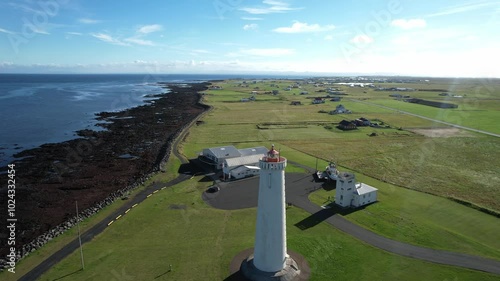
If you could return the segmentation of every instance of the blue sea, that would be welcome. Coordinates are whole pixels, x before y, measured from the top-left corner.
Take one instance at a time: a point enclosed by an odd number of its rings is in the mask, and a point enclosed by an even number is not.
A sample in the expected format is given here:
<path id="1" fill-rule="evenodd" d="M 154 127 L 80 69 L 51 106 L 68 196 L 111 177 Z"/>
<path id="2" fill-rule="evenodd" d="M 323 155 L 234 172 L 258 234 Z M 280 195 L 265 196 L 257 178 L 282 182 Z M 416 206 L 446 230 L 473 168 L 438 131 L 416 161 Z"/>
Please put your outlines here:
<path id="1" fill-rule="evenodd" d="M 95 114 L 104 111 L 118 111 L 144 104 L 151 99 L 146 96 L 167 92 L 168 90 L 160 87 L 156 82 L 193 82 L 237 78 L 255 79 L 266 78 L 288 78 L 253 75 L 151 75 L 137 74 L 119 75 L 107 74 L 103 75 L 85 74 L 0 74 L 0 166 L 4 166 L 14 159 L 12 155 L 26 149 L 34 148 L 46 143 L 55 143 L 77 138 L 76 131 L 84 129 L 101 130 L 102 128 L 96 125 Z"/>

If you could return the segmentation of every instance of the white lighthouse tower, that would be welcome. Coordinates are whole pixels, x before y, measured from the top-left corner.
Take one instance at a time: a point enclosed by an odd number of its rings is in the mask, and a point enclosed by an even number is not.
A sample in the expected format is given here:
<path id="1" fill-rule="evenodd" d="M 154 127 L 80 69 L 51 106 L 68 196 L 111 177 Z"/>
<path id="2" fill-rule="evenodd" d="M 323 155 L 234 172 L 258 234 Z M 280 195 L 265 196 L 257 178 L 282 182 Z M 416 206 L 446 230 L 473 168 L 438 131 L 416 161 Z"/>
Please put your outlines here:
<path id="1" fill-rule="evenodd" d="M 257 217 L 256 232 L 254 248 L 254 254 L 249 257 L 242 265 L 241 269 L 246 277 L 251 280 L 293 280 L 301 273 L 295 261 L 287 254 L 286 235 L 285 176 L 284 171 L 287 164 L 286 158 L 280 156 L 278 151 L 276 151 L 273 144 L 271 149 L 259 162 L 260 174 Z"/>

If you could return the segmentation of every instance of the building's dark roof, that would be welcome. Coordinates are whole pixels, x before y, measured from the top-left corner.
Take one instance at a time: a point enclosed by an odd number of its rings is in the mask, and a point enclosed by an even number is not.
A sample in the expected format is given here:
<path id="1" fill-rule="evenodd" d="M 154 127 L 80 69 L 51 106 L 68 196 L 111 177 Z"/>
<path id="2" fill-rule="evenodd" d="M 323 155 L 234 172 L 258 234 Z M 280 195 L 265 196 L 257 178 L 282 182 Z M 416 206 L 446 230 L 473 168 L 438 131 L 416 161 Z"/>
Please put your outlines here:
<path id="1" fill-rule="evenodd" d="M 345 126 L 356 125 L 351 122 L 352 121 L 343 120 L 338 124 L 341 125 Z"/>

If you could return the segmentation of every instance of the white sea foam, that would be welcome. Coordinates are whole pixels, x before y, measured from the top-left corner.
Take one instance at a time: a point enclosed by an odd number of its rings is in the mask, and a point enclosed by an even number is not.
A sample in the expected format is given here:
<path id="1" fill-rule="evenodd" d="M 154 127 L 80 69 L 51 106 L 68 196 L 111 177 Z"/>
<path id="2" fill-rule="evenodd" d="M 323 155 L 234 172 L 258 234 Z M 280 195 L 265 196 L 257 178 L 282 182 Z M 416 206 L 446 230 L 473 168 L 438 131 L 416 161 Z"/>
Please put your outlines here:
<path id="1" fill-rule="evenodd" d="M 23 97 L 32 96 L 36 93 L 37 89 L 35 88 L 29 87 L 23 87 L 25 88 L 21 88 L 8 91 L 6 95 L 0 95 L 0 99 L 6 99 L 10 98 Z"/>

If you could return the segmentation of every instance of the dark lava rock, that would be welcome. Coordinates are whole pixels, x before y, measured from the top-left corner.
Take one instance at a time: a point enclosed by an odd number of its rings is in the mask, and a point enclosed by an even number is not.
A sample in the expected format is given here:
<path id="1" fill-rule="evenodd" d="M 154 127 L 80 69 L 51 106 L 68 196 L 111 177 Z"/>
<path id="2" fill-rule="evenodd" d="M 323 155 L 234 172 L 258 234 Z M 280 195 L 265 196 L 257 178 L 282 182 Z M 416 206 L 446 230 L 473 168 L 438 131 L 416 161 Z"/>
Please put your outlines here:
<path id="1" fill-rule="evenodd" d="M 118 112 L 100 112 L 96 118 L 102 121 L 106 130 L 100 131 L 82 130 L 77 133 L 80 138 L 56 144 L 47 144 L 35 149 L 26 150 L 16 154 L 15 157 L 25 157 L 15 163 L 16 171 L 16 248 L 21 256 L 27 254 L 63 232 L 75 222 L 75 203 L 77 199 L 81 217 L 89 216 L 123 196 L 125 192 L 145 181 L 150 174 L 159 170 L 160 164 L 167 159 L 171 144 L 176 135 L 208 107 L 200 103 L 200 91 L 206 90 L 209 83 L 199 83 L 186 85 L 164 84 L 172 91 L 162 95 L 153 103 Z M 0 192 L 0 202 L 7 202 L 7 193 Z M 1 211 L 0 220 L 6 222 L 7 211 Z M 0 237 L 7 237 L 7 228 L 0 229 Z M 7 254 L 7 247 L 0 247 L 0 257 Z M 127 158 L 122 155 L 134 155 L 134 160 Z"/>

